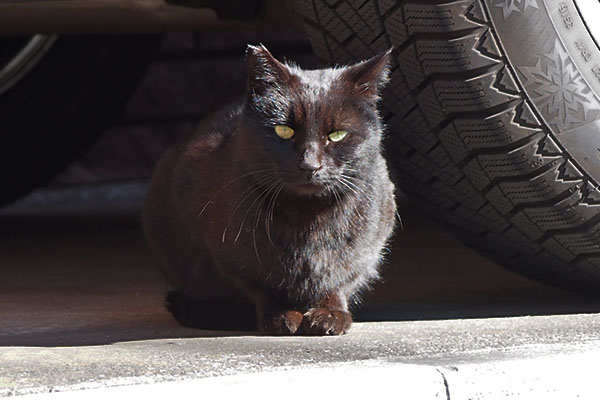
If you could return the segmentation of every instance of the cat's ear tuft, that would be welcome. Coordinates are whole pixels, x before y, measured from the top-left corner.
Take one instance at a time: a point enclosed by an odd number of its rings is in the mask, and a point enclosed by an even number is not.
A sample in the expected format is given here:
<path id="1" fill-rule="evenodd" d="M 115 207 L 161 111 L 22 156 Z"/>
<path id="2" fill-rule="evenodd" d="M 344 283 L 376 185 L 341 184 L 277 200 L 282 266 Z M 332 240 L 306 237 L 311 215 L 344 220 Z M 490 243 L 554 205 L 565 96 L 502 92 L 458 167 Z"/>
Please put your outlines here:
<path id="1" fill-rule="evenodd" d="M 379 99 L 381 91 L 385 85 L 389 80 L 389 72 L 391 59 L 392 49 L 390 49 L 385 52 L 372 58 L 354 65 L 347 67 L 342 76 L 347 85 L 349 85 L 354 95 L 365 97 L 368 101 L 377 102 Z"/>
<path id="2" fill-rule="evenodd" d="M 289 68 L 284 64 L 277 60 L 267 49 L 263 44 L 258 45 L 248 45 L 246 53 L 246 60 L 248 72 L 248 88 L 251 93 L 256 94 L 262 94 L 268 88 L 284 84 L 290 81 L 291 75 Z"/>

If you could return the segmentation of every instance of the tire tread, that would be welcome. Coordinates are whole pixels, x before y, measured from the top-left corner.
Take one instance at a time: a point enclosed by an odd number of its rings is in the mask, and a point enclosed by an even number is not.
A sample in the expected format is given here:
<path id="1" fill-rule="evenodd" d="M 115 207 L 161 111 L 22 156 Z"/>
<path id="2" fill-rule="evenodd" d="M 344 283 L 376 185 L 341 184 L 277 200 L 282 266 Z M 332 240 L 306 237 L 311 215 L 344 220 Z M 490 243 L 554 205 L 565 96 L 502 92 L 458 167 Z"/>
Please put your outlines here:
<path id="1" fill-rule="evenodd" d="M 388 127 L 387 146 L 391 161 L 397 168 L 402 189 L 424 203 L 429 213 L 465 241 L 504 265 L 533 278 L 571 288 L 594 291 L 600 285 L 600 186 L 583 172 L 569 154 L 559 146 L 548 126 L 541 122 L 504 55 L 482 1 L 429 2 L 380 0 L 327 2 L 320 0 L 303 0 L 298 14 L 304 17 L 314 49 L 320 57 L 330 62 L 347 63 L 370 57 L 393 46 L 395 59 L 392 66 L 391 83 L 384 92 L 382 108 Z"/>

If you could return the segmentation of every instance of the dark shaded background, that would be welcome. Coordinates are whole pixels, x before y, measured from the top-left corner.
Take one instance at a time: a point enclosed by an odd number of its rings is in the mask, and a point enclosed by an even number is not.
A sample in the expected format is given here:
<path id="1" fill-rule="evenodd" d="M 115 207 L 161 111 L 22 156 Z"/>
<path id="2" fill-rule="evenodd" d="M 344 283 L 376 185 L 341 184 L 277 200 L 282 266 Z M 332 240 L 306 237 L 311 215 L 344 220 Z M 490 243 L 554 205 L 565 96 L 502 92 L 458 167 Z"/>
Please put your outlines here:
<path id="1" fill-rule="evenodd" d="M 121 122 L 108 130 L 85 153 L 49 185 L 56 186 L 147 178 L 165 148 L 180 136 L 190 132 L 204 115 L 216 110 L 243 94 L 246 82 L 246 70 L 244 59 L 246 45 L 264 43 L 276 57 L 295 61 L 303 68 L 315 68 L 319 65 L 304 34 L 294 30 L 239 30 L 207 31 L 199 33 L 167 33 L 162 40 L 144 77 L 128 104 Z"/>

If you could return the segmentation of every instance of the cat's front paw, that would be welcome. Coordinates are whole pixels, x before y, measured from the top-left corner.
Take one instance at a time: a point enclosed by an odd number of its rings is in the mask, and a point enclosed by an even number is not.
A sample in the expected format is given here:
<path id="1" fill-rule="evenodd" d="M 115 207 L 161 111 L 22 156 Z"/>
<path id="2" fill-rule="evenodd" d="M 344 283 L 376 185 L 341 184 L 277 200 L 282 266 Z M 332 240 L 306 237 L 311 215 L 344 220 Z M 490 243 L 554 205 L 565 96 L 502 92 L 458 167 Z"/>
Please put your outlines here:
<path id="1" fill-rule="evenodd" d="M 302 322 L 301 333 L 307 335 L 340 335 L 344 334 L 349 330 L 352 323 L 352 317 L 350 313 L 333 309 L 323 308 L 314 308 L 306 312 Z"/>
<path id="2" fill-rule="evenodd" d="M 303 315 L 301 312 L 293 310 L 283 310 L 281 311 L 273 312 L 263 316 L 260 319 L 260 332 L 271 335 L 292 335 L 296 333 L 301 325 L 303 319 Z"/>

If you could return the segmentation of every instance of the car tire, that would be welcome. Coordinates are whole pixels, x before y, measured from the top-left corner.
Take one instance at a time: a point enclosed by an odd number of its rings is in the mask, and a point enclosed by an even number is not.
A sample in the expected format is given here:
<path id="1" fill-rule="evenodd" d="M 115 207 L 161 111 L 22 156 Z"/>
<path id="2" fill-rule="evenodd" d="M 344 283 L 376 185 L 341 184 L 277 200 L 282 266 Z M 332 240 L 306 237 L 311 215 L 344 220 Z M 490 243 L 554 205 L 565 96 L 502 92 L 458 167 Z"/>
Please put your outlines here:
<path id="1" fill-rule="evenodd" d="M 302 18 L 305 30 L 317 55 L 330 64 L 348 63 L 364 59 L 393 47 L 394 60 L 391 69 L 391 81 L 384 94 L 381 108 L 388 127 L 387 149 L 390 162 L 395 166 L 401 188 L 420 203 L 424 209 L 465 242 L 502 265 L 531 278 L 570 289 L 595 294 L 600 292 L 600 55 L 597 39 L 585 24 L 585 17 L 572 0 L 501 0 L 415 1 L 403 2 L 391 0 L 301 0 L 292 2 L 293 11 Z"/>

